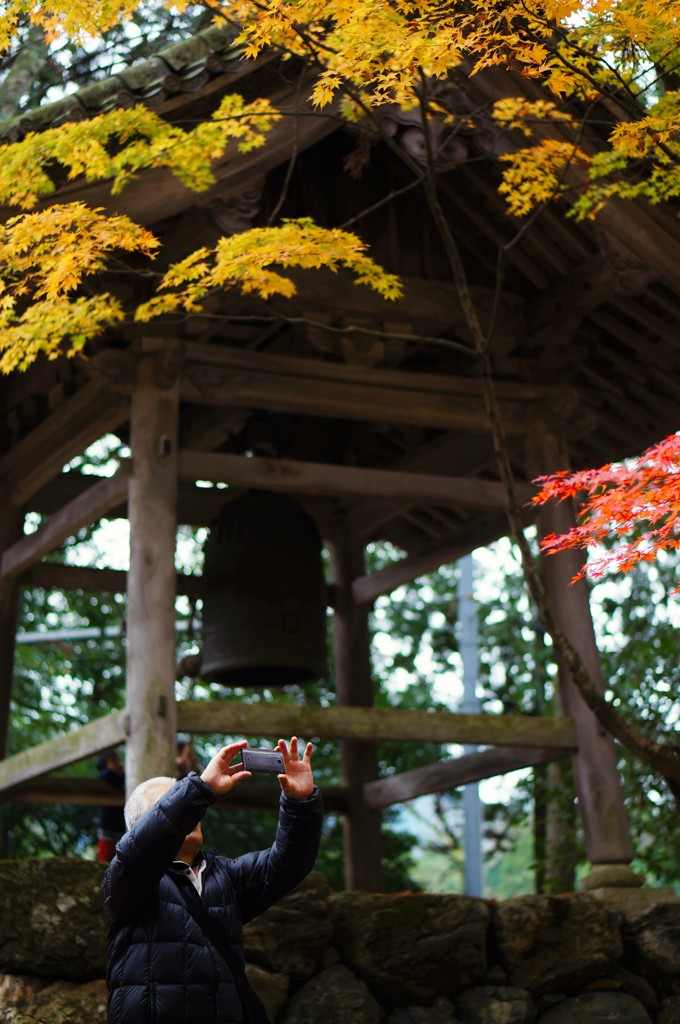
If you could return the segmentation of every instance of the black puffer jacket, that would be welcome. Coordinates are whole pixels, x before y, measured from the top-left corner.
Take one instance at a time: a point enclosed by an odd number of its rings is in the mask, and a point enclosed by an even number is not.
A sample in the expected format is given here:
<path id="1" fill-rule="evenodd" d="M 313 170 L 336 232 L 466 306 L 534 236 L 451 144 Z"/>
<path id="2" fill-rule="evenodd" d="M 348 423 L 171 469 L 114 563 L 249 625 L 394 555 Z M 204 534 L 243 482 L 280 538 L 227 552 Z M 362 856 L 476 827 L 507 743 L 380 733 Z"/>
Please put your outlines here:
<path id="1" fill-rule="evenodd" d="M 105 914 L 109 925 L 109 955 L 107 973 L 109 992 L 109 1024 L 237 1024 L 243 1020 L 241 1005 L 230 971 L 187 911 L 178 882 L 169 868 L 183 841 L 216 798 L 212 790 L 194 773 L 165 793 L 117 844 L 116 854 L 104 877 Z M 323 806 L 317 789 L 308 800 L 295 801 L 281 795 L 276 840 L 270 849 L 231 859 L 208 853 L 203 877 L 203 902 L 228 931 L 235 956 L 243 964 L 242 925 L 263 912 L 302 881 L 313 867 L 318 850 Z"/>

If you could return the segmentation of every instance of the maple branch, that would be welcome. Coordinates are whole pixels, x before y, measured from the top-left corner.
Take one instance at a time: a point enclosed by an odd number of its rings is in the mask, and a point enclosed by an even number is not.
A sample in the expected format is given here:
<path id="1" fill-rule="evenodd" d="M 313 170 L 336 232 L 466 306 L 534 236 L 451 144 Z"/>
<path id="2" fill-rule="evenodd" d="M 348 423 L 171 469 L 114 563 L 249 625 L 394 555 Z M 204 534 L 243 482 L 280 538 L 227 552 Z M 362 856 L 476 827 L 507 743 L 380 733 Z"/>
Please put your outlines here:
<path id="1" fill-rule="evenodd" d="M 444 245 L 457 292 L 473 338 L 478 359 L 478 367 L 486 411 L 489 418 L 496 461 L 506 496 L 506 512 L 512 534 L 518 546 L 526 582 L 542 623 L 552 638 L 555 649 L 566 665 L 579 692 L 602 726 L 634 754 L 661 774 L 680 809 L 680 747 L 654 742 L 648 735 L 628 721 L 606 699 L 557 621 L 542 580 L 537 570 L 524 528 L 509 455 L 506 434 L 497 400 L 490 357 L 490 334 L 485 336 L 479 321 L 460 252 L 439 199 L 434 164 L 428 160 L 428 172 L 425 182 L 425 191 L 431 211 Z M 432 152 L 428 146 L 428 158 Z"/>
<path id="2" fill-rule="evenodd" d="M 341 224 L 340 228 L 345 230 L 365 217 L 386 205 L 402 195 L 411 191 L 423 183 L 425 175 L 421 174 L 417 179 L 398 189 L 394 189 L 389 193 L 371 205 Z"/>
<path id="3" fill-rule="evenodd" d="M 602 64 L 618 82 L 620 86 L 626 93 L 631 102 L 631 110 L 639 109 L 637 98 L 616 66 L 611 64 L 604 56 L 599 56 L 576 42 L 560 24 L 539 15 L 536 11 L 529 11 L 525 2 L 521 3 L 528 17 L 532 17 L 545 28 L 558 36 L 565 47 L 577 55 L 583 57 L 594 66 Z M 566 59 L 563 53 L 556 47 L 550 47 L 549 51 L 569 70 L 578 78 L 583 78 L 593 86 L 597 92 L 601 92 L 606 88 L 582 67 L 574 64 Z"/>
<path id="4" fill-rule="evenodd" d="M 278 200 L 267 221 L 270 226 L 278 217 L 287 196 L 294 169 L 296 165 L 300 149 L 300 124 L 298 118 L 294 116 L 293 141 L 293 145 L 287 168 L 285 177 Z M 302 84 L 303 77 L 306 71 L 306 67 L 303 67 L 298 77 L 296 85 L 296 90 L 293 103 L 294 111 L 297 106 Z"/>
<path id="5" fill-rule="evenodd" d="M 295 317 L 271 311 L 266 315 L 236 315 L 202 312 L 200 319 L 218 323 L 259 323 L 264 324 L 279 323 L 294 326 L 305 326 L 329 334 L 343 337 L 349 335 L 362 335 L 376 338 L 383 341 L 397 341 L 420 345 L 426 344 L 446 348 L 471 357 L 475 356 L 474 351 L 464 343 L 435 336 L 373 329 L 360 325 L 349 324 L 342 326 L 335 326 L 302 316 Z M 172 315 L 168 314 L 163 317 L 162 323 L 175 325 L 189 322 L 194 317 L 190 312 L 180 315 Z M 126 320 L 127 325 L 133 325 L 132 321 Z"/>
<path id="6" fill-rule="evenodd" d="M 522 226 L 508 242 L 498 246 L 495 287 L 488 327 L 484 340 L 485 345 L 489 345 L 495 332 L 498 312 L 500 308 L 505 278 L 505 272 L 508 252 L 516 245 L 544 211 L 548 201 L 546 201 L 536 207 L 526 219 Z"/>

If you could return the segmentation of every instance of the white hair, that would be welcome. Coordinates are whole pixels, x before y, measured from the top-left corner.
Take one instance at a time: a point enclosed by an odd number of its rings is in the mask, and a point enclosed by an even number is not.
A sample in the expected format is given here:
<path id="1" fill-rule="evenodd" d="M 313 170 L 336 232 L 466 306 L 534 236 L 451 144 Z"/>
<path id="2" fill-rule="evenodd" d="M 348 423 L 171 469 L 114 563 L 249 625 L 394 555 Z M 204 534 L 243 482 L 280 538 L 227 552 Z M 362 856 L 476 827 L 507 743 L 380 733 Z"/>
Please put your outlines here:
<path id="1" fill-rule="evenodd" d="M 167 777 L 154 777 L 141 783 L 133 790 L 124 807 L 124 817 L 128 830 L 156 800 L 150 798 L 150 791 L 164 784 L 168 788 L 177 782 L 177 778 Z"/>

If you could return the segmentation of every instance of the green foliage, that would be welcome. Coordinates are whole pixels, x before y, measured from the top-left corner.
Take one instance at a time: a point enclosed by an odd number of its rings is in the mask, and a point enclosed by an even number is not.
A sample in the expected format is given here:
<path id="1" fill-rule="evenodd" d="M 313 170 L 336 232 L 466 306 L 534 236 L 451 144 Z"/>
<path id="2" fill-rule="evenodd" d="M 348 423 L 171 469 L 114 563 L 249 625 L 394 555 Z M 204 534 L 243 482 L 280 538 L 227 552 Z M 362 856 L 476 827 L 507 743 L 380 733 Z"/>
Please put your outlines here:
<path id="1" fill-rule="evenodd" d="M 96 859 L 96 808 L 88 807 L 32 803 L 28 804 L 5 804 L 0 812 L 0 859 L 43 858 L 53 856 L 81 856 L 87 859 Z"/>
<path id="2" fill-rule="evenodd" d="M 458 642 L 458 567 L 444 564 L 437 571 L 377 602 L 373 618 L 375 666 L 382 683 L 383 700 L 418 709 L 459 710 L 462 696 Z M 538 713 L 546 702 L 539 663 L 550 660 L 544 645 L 535 645 L 536 629 L 527 600 L 518 561 L 494 589 L 494 601 L 479 604 L 480 675 L 478 693 L 483 709 L 491 713 Z M 419 849 L 412 876 L 417 883 L 434 891 L 463 891 L 462 851 L 464 827 L 460 790 L 418 800 L 408 808 L 405 818 L 419 834 Z M 531 776 L 501 803 L 484 807 L 483 847 L 486 864 L 502 861 L 514 848 L 515 836 L 528 830 L 534 807 L 534 788 Z M 407 755 L 409 767 L 425 766 L 457 755 L 446 745 L 412 744 Z M 377 570 L 399 555 L 388 545 L 375 545 L 369 552 L 369 568 Z M 533 851 L 525 866 L 525 892 L 534 886 L 534 866 L 540 877 L 540 850 Z M 513 559 L 503 550 L 502 563 Z"/>
<path id="3" fill-rule="evenodd" d="M 665 557 L 658 566 L 640 565 L 624 581 L 596 584 L 590 600 L 604 669 L 614 704 L 656 739 L 666 734 L 680 721 L 680 692 L 677 659 L 678 598 L 670 593 L 677 580 L 678 555 Z M 502 583 L 492 601 L 481 606 L 481 679 L 486 709 L 535 714 L 555 713 L 556 669 L 552 645 L 543 632 L 526 597 L 523 575 L 517 561 L 507 560 Z M 651 880 L 676 885 L 679 879 L 680 847 L 677 835 L 676 812 L 664 781 L 621 746 L 616 746 L 638 870 Z M 529 780 L 520 786 L 515 797 L 528 819 L 534 794 Z M 540 797 L 546 808 L 553 799 L 561 801 L 566 810 L 574 798 L 572 791 L 555 792 L 544 788 Z M 578 841 L 571 859 L 584 860 L 583 838 L 575 816 Z M 541 849 L 533 854 L 540 875 L 547 867 L 540 862 Z M 534 773 L 534 779 L 541 788 L 540 776 Z M 575 838 L 566 834 L 567 844 Z"/>
<path id="4" fill-rule="evenodd" d="M 608 625 L 601 639 L 605 672 L 615 703 L 654 739 L 659 739 L 680 726 L 680 670 L 677 659 L 677 634 L 680 615 L 678 596 L 673 592 L 678 576 L 678 554 L 659 558 L 655 566 L 639 566 L 614 588 L 606 584 L 599 586 L 605 593 L 600 603 Z M 677 828 L 677 812 L 669 799 L 666 785 L 661 777 L 633 758 L 625 748 L 620 748 L 621 766 L 638 865 L 652 880 L 668 884 L 680 884 L 680 839 Z"/>
<path id="5" fill-rule="evenodd" d="M 16 651 L 9 743 L 9 755 L 28 748 L 121 707 L 124 681 L 124 654 L 121 638 L 108 638 L 102 635 L 99 639 L 55 641 L 49 644 L 19 644 Z M 10 858 L 80 855 L 94 858 L 96 845 L 96 808 L 16 803 L 5 804 L 0 815 L 0 853 Z M 20 630 L 29 632 L 42 628 L 74 629 L 81 626 L 104 628 L 123 622 L 124 606 L 120 599 L 97 598 L 92 595 L 77 593 L 66 596 L 53 591 L 25 589 L 20 614 Z M 69 769 L 68 774 L 91 776 L 95 774 L 93 764 L 82 763 Z"/>
<path id="6" fill-rule="evenodd" d="M 487 889 L 496 899 L 508 899 L 525 895 L 532 890 L 535 881 L 533 875 L 532 864 L 534 857 L 533 838 L 530 821 L 525 819 L 516 832 L 513 843 L 508 850 L 491 857 L 485 868 L 485 878 Z"/>
<path id="7" fill-rule="evenodd" d="M 121 637 L 106 637 L 103 630 L 112 626 L 122 627 L 124 620 L 124 600 L 119 595 L 102 597 L 80 592 L 67 594 L 35 588 L 23 590 L 19 632 L 31 632 L 39 629 L 66 630 L 87 627 L 101 630 L 100 637 L 87 639 L 60 639 L 50 643 L 18 644 L 15 662 L 9 753 L 13 753 L 122 707 L 122 690 L 124 683 L 124 651 Z"/>
<path id="8" fill-rule="evenodd" d="M 675 558 L 668 558 L 659 567 L 632 573 L 622 585 L 600 584 L 594 591 L 594 607 L 606 672 L 616 703 L 632 712 L 652 735 L 678 722 L 677 598 L 667 596 L 677 571 Z M 457 568 L 449 566 L 377 602 L 372 621 L 377 705 L 419 709 L 457 707 L 460 695 L 456 614 Z M 18 647 L 12 714 L 12 753 L 124 705 L 124 649 L 121 637 L 97 638 Z M 498 546 L 495 560 L 484 558 L 490 578 L 479 579 L 480 601 L 480 698 L 489 713 L 553 714 L 555 668 L 552 647 L 538 626 L 526 594 L 520 565 L 506 544 Z M 447 793 L 409 807 L 397 806 L 384 815 L 386 885 L 390 891 L 424 888 L 458 892 L 462 889 L 462 815 L 458 793 Z M 544 823 L 550 803 L 573 810 L 572 790 L 551 791 L 544 769 L 519 780 L 510 796 L 485 808 L 484 842 L 487 893 L 501 898 L 541 885 L 546 873 Z M 679 855 L 675 814 L 661 781 L 621 751 L 621 767 L 639 869 L 658 883 L 677 884 Z M 74 854 L 94 857 L 96 808 L 7 804 L 2 815 L 3 853 L 12 857 Z M 21 613 L 22 629 L 123 625 L 124 599 L 78 593 L 63 595 L 34 588 L 25 592 Z M 236 811 L 209 813 L 204 823 L 205 843 L 231 855 L 270 844 L 275 820 L 271 812 Z M 379 775 L 385 777 L 444 759 L 452 754 L 444 744 L 379 743 Z M 228 695 L 241 700 L 330 705 L 335 699 L 331 685 L 319 683 L 311 687 L 286 687 L 279 691 L 234 690 Z M 326 819 L 319 867 L 336 889 L 343 886 L 342 818 L 331 812 Z M 315 775 L 322 788 L 340 784 L 338 743 L 315 740 Z M 181 699 L 208 700 L 226 695 L 223 687 L 185 679 L 177 687 Z M 93 539 L 86 530 L 56 558 L 97 556 Z M 198 761 L 204 765 L 225 737 L 193 736 Z M 400 554 L 386 545 L 373 547 L 368 554 L 369 567 L 376 570 Z M 569 837 L 571 862 L 582 860 L 582 843 L 572 819 Z M 184 530 L 183 545 L 196 559 L 201 537 Z M 178 615 L 192 620 L 200 611 L 179 600 Z M 87 761 L 69 771 L 93 777 L 95 767 Z M 193 639 L 187 632 L 179 653 L 191 650 Z"/>
<path id="9" fill-rule="evenodd" d="M 516 549 L 506 545 L 507 551 L 503 560 L 503 570 L 494 589 L 493 598 L 484 597 L 479 603 L 480 635 L 480 696 L 485 710 L 530 715 L 551 714 L 550 704 L 554 694 L 554 681 L 556 670 L 551 644 L 528 598 L 523 574 Z"/>
<path id="10" fill-rule="evenodd" d="M 124 636 L 108 637 L 103 634 L 108 626 L 124 627 L 125 598 L 75 592 L 63 593 L 38 589 L 25 589 L 20 614 L 20 632 L 99 627 L 102 636 L 88 640 L 63 639 L 53 643 L 20 644 L 17 649 L 12 707 L 10 754 L 14 753 L 124 706 Z M 6 805 L 0 820 L 0 853 L 13 858 L 60 855 L 95 856 L 97 808 L 14 803 Z M 276 820 L 274 812 L 235 810 L 210 812 L 204 822 L 205 844 L 233 857 L 246 850 L 268 847 L 273 837 Z M 251 702 L 327 705 L 334 702 L 333 688 L 322 682 L 307 687 L 289 686 L 276 690 L 235 689 L 227 693 L 224 687 L 192 678 L 178 682 L 178 698 L 201 701 L 226 697 Z M 389 890 L 418 888 L 410 875 L 415 837 L 404 830 L 395 811 L 385 814 L 385 870 Z M 344 887 L 342 823 L 338 815 L 329 814 L 324 825 L 324 836 L 318 867 L 336 889 Z M 321 787 L 340 785 L 339 744 L 316 739 L 314 759 L 315 778 Z M 100 557 L 92 531 L 86 530 L 50 558 L 94 564 Z M 385 773 L 414 766 L 409 745 L 386 745 L 380 751 L 380 762 Z M 114 445 L 88 453 L 76 463 L 80 472 L 111 471 L 110 456 L 125 453 Z M 192 736 L 192 745 L 199 765 L 204 765 L 226 738 L 220 735 Z M 200 542 L 205 532 L 182 529 L 181 546 L 191 560 L 200 561 Z M 177 617 L 193 622 L 198 611 L 182 598 L 177 603 Z M 94 764 L 88 761 L 72 767 L 67 773 L 94 777 Z M 179 643 L 179 656 L 195 648 L 190 630 Z M 252 745 L 262 745 L 261 737 L 246 737 Z"/>

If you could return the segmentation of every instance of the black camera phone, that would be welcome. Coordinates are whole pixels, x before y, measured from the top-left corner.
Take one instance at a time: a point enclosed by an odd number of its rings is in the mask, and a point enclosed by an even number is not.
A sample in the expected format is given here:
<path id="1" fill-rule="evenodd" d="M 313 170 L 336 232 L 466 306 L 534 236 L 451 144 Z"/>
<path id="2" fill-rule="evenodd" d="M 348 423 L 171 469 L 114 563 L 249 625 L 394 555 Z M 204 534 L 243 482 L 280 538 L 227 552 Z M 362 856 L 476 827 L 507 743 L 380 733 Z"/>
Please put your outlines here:
<path id="1" fill-rule="evenodd" d="M 283 755 L 277 750 L 253 749 L 255 750 L 245 749 L 242 752 L 242 760 L 244 769 L 253 773 L 261 773 L 274 775 L 285 774 L 285 769 Z"/>

